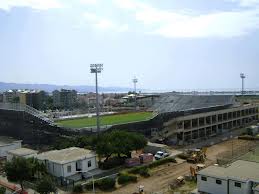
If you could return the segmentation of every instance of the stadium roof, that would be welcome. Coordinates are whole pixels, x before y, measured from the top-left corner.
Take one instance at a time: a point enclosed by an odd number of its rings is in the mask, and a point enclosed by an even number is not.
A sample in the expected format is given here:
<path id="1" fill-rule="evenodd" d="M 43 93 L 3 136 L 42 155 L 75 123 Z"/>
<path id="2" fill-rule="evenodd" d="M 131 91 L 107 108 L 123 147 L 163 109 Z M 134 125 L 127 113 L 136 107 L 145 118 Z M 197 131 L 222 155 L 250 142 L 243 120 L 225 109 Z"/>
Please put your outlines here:
<path id="1" fill-rule="evenodd" d="M 165 93 L 167 94 L 162 94 L 157 100 L 155 104 L 153 105 L 152 110 L 160 113 L 173 112 L 177 112 L 190 110 L 207 108 L 221 106 L 233 105 L 235 104 L 235 100 L 234 96 L 222 95 L 202 95 L 204 96 L 198 95 L 177 95 L 170 93 Z"/>

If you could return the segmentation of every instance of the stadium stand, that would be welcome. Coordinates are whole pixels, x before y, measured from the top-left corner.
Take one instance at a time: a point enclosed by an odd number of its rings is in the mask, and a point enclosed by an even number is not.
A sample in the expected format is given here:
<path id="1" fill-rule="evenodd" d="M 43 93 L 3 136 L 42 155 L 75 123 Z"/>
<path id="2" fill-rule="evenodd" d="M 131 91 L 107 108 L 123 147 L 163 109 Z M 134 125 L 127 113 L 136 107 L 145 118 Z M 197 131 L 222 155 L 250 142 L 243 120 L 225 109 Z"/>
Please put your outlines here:
<path id="1" fill-rule="evenodd" d="M 232 106 L 236 104 L 234 96 L 222 95 L 221 96 L 217 95 L 205 96 L 193 95 L 175 95 L 171 93 L 165 93 L 167 94 L 162 94 L 160 97 L 153 106 L 152 110 L 159 113 L 163 113 L 176 112 L 185 111 L 195 109 L 200 109 L 213 107 L 224 106 Z"/>

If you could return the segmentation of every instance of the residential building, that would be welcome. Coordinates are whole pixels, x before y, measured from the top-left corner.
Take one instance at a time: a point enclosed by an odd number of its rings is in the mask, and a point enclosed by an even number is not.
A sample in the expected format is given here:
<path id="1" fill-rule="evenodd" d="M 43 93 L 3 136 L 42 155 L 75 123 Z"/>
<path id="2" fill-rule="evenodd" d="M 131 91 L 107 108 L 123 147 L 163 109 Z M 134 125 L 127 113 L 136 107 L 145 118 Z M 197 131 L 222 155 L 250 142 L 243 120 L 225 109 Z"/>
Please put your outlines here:
<path id="1" fill-rule="evenodd" d="M 25 104 L 32 107 L 36 109 L 42 109 L 46 100 L 46 93 L 43 91 L 36 91 L 24 90 L 19 93 L 19 99 L 21 104 Z"/>
<path id="2" fill-rule="evenodd" d="M 21 142 L 22 142 L 21 140 L 17 140 L 9 137 L 1 136 L 0 137 L 0 157 L 7 157 L 7 152 L 11 150 L 18 149 L 16 148 L 21 148 Z"/>
<path id="3" fill-rule="evenodd" d="M 80 180 L 86 173 L 87 172 L 93 170 L 97 168 L 97 165 L 96 154 L 89 150 L 75 147 L 65 149 L 61 150 L 55 150 L 47 152 L 42 153 L 37 156 L 37 158 L 45 164 L 49 173 L 56 177 L 57 177 L 63 180 L 66 179 L 66 180 L 70 179 L 75 180 Z"/>
<path id="4" fill-rule="evenodd" d="M 65 108 L 67 109 L 72 107 L 72 105 L 76 103 L 77 97 L 77 91 L 73 90 L 68 90 L 62 89 L 59 91 L 57 90 L 53 91 L 53 105 L 56 107 Z"/>
<path id="5" fill-rule="evenodd" d="M 26 148 L 20 148 L 16 149 L 7 151 L 7 161 L 13 160 L 12 159 L 12 158 L 17 157 L 27 158 L 36 157 L 38 152 L 38 151 Z"/>
<path id="6" fill-rule="evenodd" d="M 18 90 L 9 90 L 3 93 L 3 102 L 6 103 L 12 103 L 16 102 L 14 103 L 19 103 L 19 94 Z"/>
<path id="7" fill-rule="evenodd" d="M 246 161 L 238 160 L 225 167 L 215 166 L 210 166 L 202 170 L 197 173 L 197 179 L 198 191 L 203 194 L 251 194 L 258 192 L 259 178 L 259 163 L 255 162 Z"/>

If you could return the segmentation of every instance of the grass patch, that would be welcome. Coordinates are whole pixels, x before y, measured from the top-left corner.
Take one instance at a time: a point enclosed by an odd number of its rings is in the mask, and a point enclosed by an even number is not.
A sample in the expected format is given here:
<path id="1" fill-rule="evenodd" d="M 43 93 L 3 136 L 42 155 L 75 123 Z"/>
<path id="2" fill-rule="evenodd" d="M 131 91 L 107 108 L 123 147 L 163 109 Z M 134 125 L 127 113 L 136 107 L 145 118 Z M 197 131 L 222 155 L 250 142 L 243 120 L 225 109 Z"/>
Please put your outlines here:
<path id="1" fill-rule="evenodd" d="M 197 182 L 195 181 L 185 181 L 185 184 L 182 185 L 178 188 L 173 189 L 171 190 L 172 194 L 176 192 L 183 193 L 189 193 L 195 189 L 196 187 L 197 189 Z"/>
<path id="2" fill-rule="evenodd" d="M 137 112 L 133 113 L 129 113 L 121 114 L 109 115 L 101 116 L 100 119 L 101 125 L 110 125 L 127 123 L 132 122 L 143 121 L 152 118 L 153 113 L 151 112 Z M 55 123 L 59 126 L 71 128 L 76 128 L 91 127 L 96 125 L 96 117 L 91 117 L 93 118 L 87 118 L 71 119 L 59 121 L 58 121 Z"/>

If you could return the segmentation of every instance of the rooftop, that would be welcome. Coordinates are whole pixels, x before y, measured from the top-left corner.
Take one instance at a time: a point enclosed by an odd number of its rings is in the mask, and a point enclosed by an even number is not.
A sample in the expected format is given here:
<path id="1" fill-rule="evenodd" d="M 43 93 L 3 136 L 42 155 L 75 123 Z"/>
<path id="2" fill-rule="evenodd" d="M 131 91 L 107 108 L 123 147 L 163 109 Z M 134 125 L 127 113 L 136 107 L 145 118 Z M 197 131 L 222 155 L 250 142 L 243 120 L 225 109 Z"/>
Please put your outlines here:
<path id="1" fill-rule="evenodd" d="M 234 96 L 222 95 L 176 95 L 172 93 L 165 93 L 160 96 L 157 100 L 155 104 L 153 105 L 152 110 L 161 113 L 172 112 L 176 112 L 189 110 L 196 109 L 201 109 L 214 107 L 221 106 L 233 105 L 235 104 L 235 100 Z"/>
<path id="2" fill-rule="evenodd" d="M 26 148 L 19 148 L 17 149 L 8 151 L 8 153 L 12 154 L 16 156 L 24 156 L 33 154 L 37 154 L 38 152 L 38 151 Z"/>
<path id="3" fill-rule="evenodd" d="M 0 136 L 0 146 L 4 146 L 10 144 L 19 142 L 23 142 L 21 140 L 17 140 L 11 137 L 4 136 Z"/>
<path id="4" fill-rule="evenodd" d="M 37 156 L 38 159 L 41 160 L 47 160 L 60 164 L 64 164 L 82 159 L 87 158 L 95 157 L 95 153 L 94 153 L 90 150 L 84 149 L 82 148 L 73 147 L 69 148 L 60 150 L 54 150 L 42 153 Z"/>
<path id="5" fill-rule="evenodd" d="M 226 167 L 212 166 L 210 166 L 205 169 L 201 170 L 198 174 L 208 176 L 213 176 L 224 179 L 237 179 L 241 181 L 254 180 L 255 180 L 259 181 L 259 163 L 247 161 L 239 160 L 237 160 L 230 165 Z"/>

